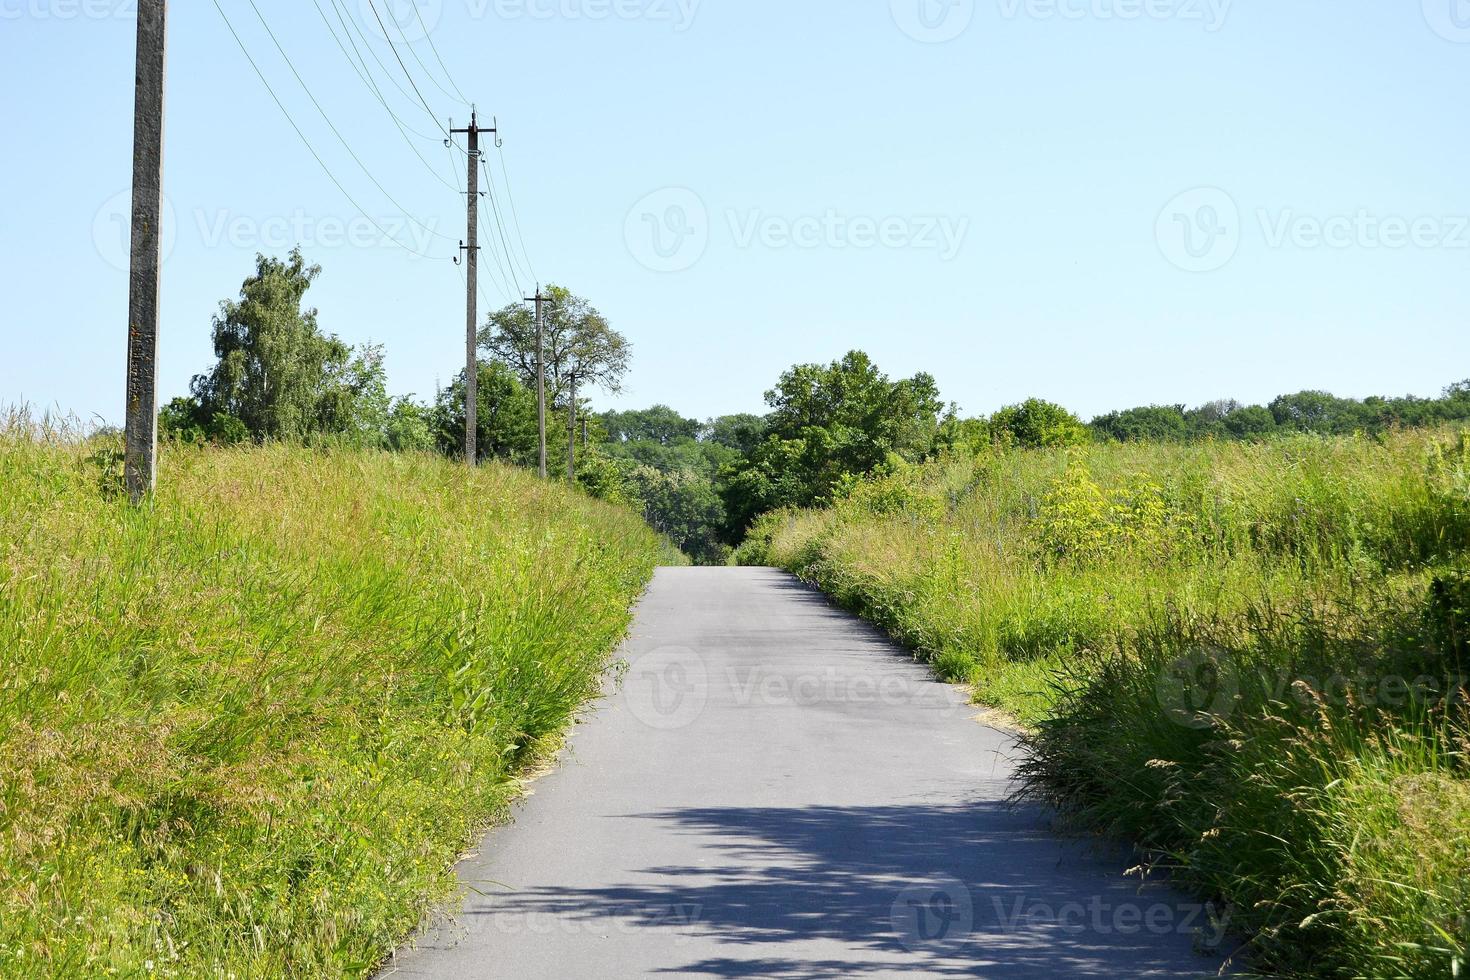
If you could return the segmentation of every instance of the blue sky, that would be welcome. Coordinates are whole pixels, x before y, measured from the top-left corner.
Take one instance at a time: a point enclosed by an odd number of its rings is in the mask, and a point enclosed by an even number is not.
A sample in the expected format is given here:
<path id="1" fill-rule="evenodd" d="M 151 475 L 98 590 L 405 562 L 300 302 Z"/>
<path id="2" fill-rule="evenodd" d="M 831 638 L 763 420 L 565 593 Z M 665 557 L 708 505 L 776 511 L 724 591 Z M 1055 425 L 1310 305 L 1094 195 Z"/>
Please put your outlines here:
<path id="1" fill-rule="evenodd" d="M 1429 395 L 1470 373 L 1470 136 L 1462 106 L 1470 64 L 1470 3 L 1224 0 L 420 0 L 420 12 L 459 90 L 498 120 L 526 254 L 519 287 L 534 274 L 588 296 L 636 346 L 626 394 L 599 407 L 669 403 L 694 416 L 761 410 L 761 394 L 786 366 L 864 348 L 892 375 L 933 372 L 946 396 L 976 414 L 1037 394 L 1089 415 L 1134 404 L 1266 399 L 1294 389 Z M 171 4 L 165 187 L 176 231 L 163 273 L 162 391 L 178 395 L 210 361 L 209 317 L 251 269 L 256 250 L 282 253 L 299 239 L 325 272 L 310 295 L 324 327 L 350 342 L 386 344 L 392 391 L 428 397 L 461 361 L 465 294 L 451 255 L 465 225 L 450 158 L 428 117 L 365 55 L 371 73 L 402 122 L 426 135 L 405 139 L 339 49 L 312 0 L 255 0 L 308 85 L 391 201 L 348 155 L 290 73 L 246 0 L 218 0 L 296 120 L 364 212 L 429 259 L 390 245 L 325 176 L 252 72 L 211 1 Z M 122 410 L 127 292 L 122 225 L 130 185 L 133 15 L 123 0 L 0 0 L 0 177 L 0 397 L 116 421 Z M 400 52 L 436 117 L 468 118 L 427 43 Z M 390 70 L 398 68 L 365 0 L 337 0 Z M 408 0 L 375 0 L 386 20 L 421 35 Z M 484 291 L 496 306 L 516 292 L 490 275 Z M 489 156 L 505 207 L 500 157 Z M 522 250 L 507 212 L 511 251 Z"/>

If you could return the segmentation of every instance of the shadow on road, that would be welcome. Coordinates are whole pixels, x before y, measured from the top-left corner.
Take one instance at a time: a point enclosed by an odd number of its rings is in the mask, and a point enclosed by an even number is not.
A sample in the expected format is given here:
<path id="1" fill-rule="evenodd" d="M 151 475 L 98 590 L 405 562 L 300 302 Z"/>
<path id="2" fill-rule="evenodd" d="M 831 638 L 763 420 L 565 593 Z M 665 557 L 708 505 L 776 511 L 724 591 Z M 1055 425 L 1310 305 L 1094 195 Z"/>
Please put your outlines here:
<path id="1" fill-rule="evenodd" d="M 652 930 L 660 944 L 687 944 L 705 955 L 662 974 L 721 977 L 829 978 L 911 972 L 927 976 L 1064 977 L 1195 977 L 1215 974 L 1223 958 L 1188 954 L 1191 943 L 1218 944 L 1221 927 L 1209 909 L 1162 888 L 1144 888 L 1118 875 L 1119 855 L 1096 855 L 1082 842 L 1057 840 L 1038 811 L 987 801 L 968 805 L 683 809 L 618 817 L 656 822 L 660 834 L 697 835 L 701 865 L 643 867 L 623 883 L 593 888 L 551 888 L 485 896 L 470 915 L 492 917 L 468 928 L 534 930 L 538 922 L 603 934 Z M 731 957 L 709 957 L 710 942 L 731 947 Z"/>

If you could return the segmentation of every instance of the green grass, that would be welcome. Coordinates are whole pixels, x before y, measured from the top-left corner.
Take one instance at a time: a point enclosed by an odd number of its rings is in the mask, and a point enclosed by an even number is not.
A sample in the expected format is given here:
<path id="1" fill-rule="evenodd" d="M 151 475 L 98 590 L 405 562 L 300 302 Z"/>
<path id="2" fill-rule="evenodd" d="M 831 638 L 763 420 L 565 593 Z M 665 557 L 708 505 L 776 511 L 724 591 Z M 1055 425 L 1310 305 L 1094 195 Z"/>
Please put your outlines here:
<path id="1" fill-rule="evenodd" d="M 1458 975 L 1470 964 L 1470 726 L 1460 682 L 1470 674 L 1464 648 L 1470 591 L 1458 571 L 1470 549 L 1470 435 L 1441 432 L 1338 439 L 1298 438 L 1263 444 L 1099 446 L 1076 452 L 1023 452 L 894 468 L 825 511 L 774 513 L 758 524 L 739 559 L 781 565 L 805 577 L 914 648 L 944 677 L 972 684 L 977 700 L 1011 713 L 1028 729 L 1032 755 L 1024 774 L 1031 793 L 1058 806 L 1082 827 L 1120 834 L 1144 846 L 1148 864 L 1171 872 L 1180 883 L 1231 904 L 1233 924 L 1251 937 L 1254 965 L 1287 976 L 1425 978 Z"/>
<path id="2" fill-rule="evenodd" d="M 0 437 L 0 976 L 333 976 L 366 974 L 454 889 L 452 863 L 518 793 L 518 779 L 551 748 L 577 709 L 592 697 L 637 596 L 667 548 L 634 515 L 494 466 L 473 474 L 436 458 L 284 448 L 164 451 L 157 499 L 137 510 L 117 498 L 113 454 L 11 425 Z"/>

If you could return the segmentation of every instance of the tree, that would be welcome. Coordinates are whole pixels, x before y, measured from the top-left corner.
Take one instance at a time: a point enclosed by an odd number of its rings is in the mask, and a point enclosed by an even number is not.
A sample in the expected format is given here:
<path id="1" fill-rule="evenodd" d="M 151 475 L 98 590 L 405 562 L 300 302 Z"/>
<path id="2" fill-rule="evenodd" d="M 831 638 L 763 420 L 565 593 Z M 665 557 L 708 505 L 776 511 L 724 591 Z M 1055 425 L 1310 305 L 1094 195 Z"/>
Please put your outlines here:
<path id="1" fill-rule="evenodd" d="M 556 285 L 547 289 L 555 304 L 543 312 L 543 354 L 549 405 L 567 405 L 572 390 L 584 391 L 596 387 L 612 394 L 620 393 L 622 380 L 630 367 L 631 345 L 589 302 Z M 490 315 L 479 335 L 479 346 L 493 358 L 512 368 L 533 392 L 536 382 L 536 328 L 533 312 L 522 304 L 508 306 Z"/>
<path id="2" fill-rule="evenodd" d="M 356 356 L 344 342 L 319 330 L 316 309 L 302 310 L 302 300 L 322 269 L 307 265 L 298 247 L 284 260 L 257 255 L 255 274 L 243 283 L 238 301 L 224 301 L 213 321 L 213 345 L 218 362 L 209 373 L 196 377 L 191 385 L 200 419 L 211 420 L 219 415 L 236 417 L 255 439 L 299 439 L 318 432 L 351 432 L 362 420 L 362 412 L 384 408 L 381 351 L 368 347 Z M 361 407 L 364 400 L 375 403 L 368 410 Z"/>
<path id="3" fill-rule="evenodd" d="M 1111 413 L 1094 419 L 1090 427 L 1103 438 L 1118 441 L 1182 441 L 1189 436 L 1190 430 L 1183 405 L 1171 406 L 1149 406 Z"/>
<path id="4" fill-rule="evenodd" d="M 414 401 L 411 395 L 395 400 L 389 413 L 386 430 L 386 440 L 389 448 L 396 452 L 432 452 L 438 447 L 434 428 L 434 408 Z"/>
<path id="5" fill-rule="evenodd" d="M 538 455 L 538 443 L 535 395 L 523 385 L 513 370 L 502 362 L 480 362 L 478 370 L 477 451 L 480 459 L 497 458 L 525 465 L 531 465 Z M 463 456 L 465 374 L 462 369 L 449 388 L 440 391 L 433 413 L 434 436 L 442 453 Z"/>
<path id="6" fill-rule="evenodd" d="M 701 435 L 701 424 L 695 419 L 684 418 L 667 405 L 656 405 L 648 409 L 618 412 L 614 411 L 603 413 L 601 417 L 609 441 L 622 443 L 653 442 L 663 446 L 695 441 Z"/>
<path id="7" fill-rule="evenodd" d="M 714 563 L 724 558 L 725 550 L 719 540 L 719 529 L 724 525 L 724 509 L 711 481 L 689 472 L 663 472 L 650 467 L 638 467 L 629 474 L 628 482 L 631 494 L 640 504 L 646 521 L 656 530 L 666 535 L 686 553 L 701 563 Z"/>
<path id="8" fill-rule="evenodd" d="M 707 422 L 701 435 L 703 440 L 734 450 L 741 454 L 749 454 L 763 441 L 767 432 L 766 418 L 752 414 L 735 414 L 712 419 Z"/>
<path id="9" fill-rule="evenodd" d="M 754 516 L 781 506 L 814 506 L 830 500 L 835 489 L 851 476 L 865 475 L 894 456 L 913 463 L 933 453 L 944 407 L 932 376 L 923 373 L 895 382 L 882 373 L 865 353 L 855 350 L 836 363 L 799 365 L 785 372 L 765 398 L 772 411 L 766 420 L 764 439 L 741 461 L 722 470 L 718 483 L 727 512 L 726 535 L 731 542 L 738 541 Z"/>
<path id="10" fill-rule="evenodd" d="M 1043 448 L 1082 445 L 1090 440 L 1089 431 L 1075 415 L 1060 406 L 1040 399 L 1032 398 L 1021 404 L 1002 409 L 990 419 L 991 430 L 998 439 L 1025 448 Z"/>

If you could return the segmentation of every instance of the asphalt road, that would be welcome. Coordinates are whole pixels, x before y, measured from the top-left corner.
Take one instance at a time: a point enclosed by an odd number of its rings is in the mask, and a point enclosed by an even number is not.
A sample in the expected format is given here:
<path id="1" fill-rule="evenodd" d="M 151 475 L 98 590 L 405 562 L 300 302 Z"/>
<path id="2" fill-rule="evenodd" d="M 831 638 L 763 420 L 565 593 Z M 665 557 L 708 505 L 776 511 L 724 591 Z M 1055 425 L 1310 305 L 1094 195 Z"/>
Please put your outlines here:
<path id="1" fill-rule="evenodd" d="M 510 825 L 494 831 L 459 873 L 471 890 L 462 915 L 422 936 L 384 971 L 389 977 L 561 980 L 671 976 L 742 978 L 995 977 L 1200 977 L 1215 974 L 1223 957 L 1195 954 L 1195 943 L 1216 933 L 1207 909 L 1164 888 L 1144 890 L 1122 875 L 1128 856 L 1053 834 L 1045 812 L 1006 805 L 1017 748 L 1012 737 L 980 724 L 958 689 L 936 682 L 906 654 L 784 573 L 762 569 L 660 569 L 623 654 L 631 664 L 621 686 L 576 730 L 561 768 L 539 782 Z"/>

